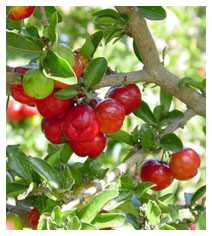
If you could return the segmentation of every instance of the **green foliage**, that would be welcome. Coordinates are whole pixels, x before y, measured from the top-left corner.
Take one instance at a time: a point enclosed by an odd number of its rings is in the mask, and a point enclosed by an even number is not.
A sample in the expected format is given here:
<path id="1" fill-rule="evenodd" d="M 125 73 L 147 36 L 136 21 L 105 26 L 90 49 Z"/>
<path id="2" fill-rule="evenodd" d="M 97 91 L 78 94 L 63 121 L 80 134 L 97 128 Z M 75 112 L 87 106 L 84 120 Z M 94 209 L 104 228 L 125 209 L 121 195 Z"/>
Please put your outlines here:
<path id="1" fill-rule="evenodd" d="M 7 131 L 8 143 L 21 143 L 21 145 L 7 145 L 7 204 L 11 198 L 20 206 L 37 207 L 41 213 L 38 229 L 43 230 L 97 230 L 103 228 L 113 227 L 118 229 L 123 226 L 131 227 L 137 230 L 143 229 L 172 230 L 188 229 L 192 223 L 198 223 L 198 229 L 206 229 L 206 216 L 205 199 L 206 191 L 204 174 L 205 168 L 204 154 L 205 136 L 198 130 L 205 125 L 205 121 L 199 119 L 195 123 L 189 122 L 185 131 L 165 134 L 163 132 L 170 122 L 180 121 L 184 116 L 184 107 L 171 94 L 157 86 L 150 84 L 144 84 L 142 95 L 143 100 L 139 108 L 132 114 L 126 118 L 122 129 L 115 133 L 107 135 L 108 142 L 105 151 L 97 159 L 83 158 L 77 157 L 71 149 L 69 144 L 53 145 L 47 142 L 40 130 L 41 117 L 31 118 L 18 124 L 7 121 Z M 48 22 L 48 26 L 43 27 L 38 7 L 32 16 L 24 22 L 14 22 L 7 19 L 7 65 L 14 67 L 35 63 L 46 79 L 51 83 L 45 91 L 53 87 L 54 79 L 74 86 L 59 90 L 56 95 L 59 99 L 73 98 L 82 92 L 90 98 L 97 96 L 93 89 L 101 80 L 110 66 L 121 72 L 141 69 L 142 58 L 134 41 L 127 36 L 126 26 L 129 19 L 113 9 L 101 9 L 97 7 L 74 7 L 67 10 L 61 7 L 50 7 L 46 6 L 45 9 Z M 135 8 L 140 15 L 152 21 L 148 22 L 158 44 L 157 39 L 166 41 L 167 47 L 159 48 L 164 66 L 182 77 L 179 83 L 179 87 L 188 86 L 198 90 L 204 94 L 206 83 L 198 69 L 203 67 L 204 51 L 198 43 L 198 36 L 189 36 L 188 31 L 194 27 L 204 38 L 205 30 L 205 15 L 203 7 L 166 7 L 154 6 L 150 7 L 140 6 Z M 190 192 L 185 192 L 188 182 L 174 181 L 172 185 L 163 191 L 155 192 L 151 188 L 155 185 L 149 182 L 141 182 L 139 174 L 140 165 L 148 156 L 169 161 L 169 154 L 191 144 L 200 147 L 198 151 L 203 154 L 201 167 L 197 176 L 189 182 Z M 120 170 L 128 162 L 135 152 L 141 148 L 145 151 L 145 155 L 141 157 L 139 161 L 102 190 L 97 190 L 97 194 L 85 195 L 95 189 L 95 183 L 101 183 L 108 179 L 107 173 L 114 169 L 115 172 L 120 171 L 117 166 L 122 163 Z M 79 48 L 80 54 L 90 59 L 90 63 L 81 79 L 77 80 L 72 68 L 75 63 L 74 55 L 72 51 L 74 47 Z M 176 27 L 173 31 L 168 30 L 170 10 L 177 19 L 180 28 Z M 187 61 L 182 61 L 181 54 L 187 57 Z M 103 208 L 108 210 L 108 213 L 100 213 Z M 86 187 L 79 192 L 75 194 L 80 187 Z M 66 204 L 73 201 L 78 203 L 72 205 Z M 109 43 L 119 40 L 116 45 Z M 97 93 L 104 94 L 104 89 Z M 64 47 L 59 42 L 66 43 Z M 36 92 L 42 90 L 36 87 Z M 184 199 L 180 198 L 184 192 Z M 181 60 L 180 66 L 176 63 Z M 138 84 L 141 90 L 142 85 Z M 164 20 L 159 22 L 154 20 Z M 178 50 L 176 54 L 174 48 Z"/>
<path id="2" fill-rule="evenodd" d="M 166 12 L 163 7 L 159 6 L 138 6 L 137 8 L 136 6 L 136 11 L 144 17 L 150 20 L 164 20 L 166 17 Z"/>
<path id="3" fill-rule="evenodd" d="M 84 73 L 84 79 L 83 81 L 86 89 L 90 88 L 94 86 L 100 82 L 102 78 L 106 71 L 107 67 L 107 62 L 105 58 L 101 57 L 100 57 L 92 60 L 89 64 Z"/>
<path id="4" fill-rule="evenodd" d="M 6 34 L 6 43 L 7 41 L 6 48 L 6 57 L 7 59 L 6 64 L 9 66 L 14 67 L 21 66 L 29 64 L 34 60 L 39 58 L 41 56 L 42 52 L 42 48 L 40 44 L 27 37 L 20 35 L 7 31 Z"/>

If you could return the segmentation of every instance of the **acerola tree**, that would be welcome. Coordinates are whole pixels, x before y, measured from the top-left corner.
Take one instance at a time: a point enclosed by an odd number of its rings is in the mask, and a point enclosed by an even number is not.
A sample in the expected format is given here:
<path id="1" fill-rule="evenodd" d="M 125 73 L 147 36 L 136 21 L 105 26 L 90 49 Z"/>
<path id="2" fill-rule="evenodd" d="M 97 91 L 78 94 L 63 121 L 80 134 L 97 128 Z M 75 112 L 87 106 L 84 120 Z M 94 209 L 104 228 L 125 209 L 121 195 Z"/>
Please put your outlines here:
<path id="1" fill-rule="evenodd" d="M 205 133 L 206 99 L 205 78 L 193 78 L 185 76 L 180 78 L 166 67 L 166 47 L 162 51 L 161 59 L 146 21 L 154 21 L 160 28 L 160 22 L 166 18 L 166 9 L 159 6 L 131 6 L 100 9 L 90 16 L 96 26 L 96 30 L 88 34 L 85 40 L 79 47 L 72 49 L 61 41 L 62 32 L 59 27 L 65 17 L 58 7 L 38 7 L 16 6 L 7 8 L 7 46 L 7 111 L 8 121 L 12 128 L 18 128 L 18 124 L 22 124 L 22 130 L 34 132 L 31 123 L 23 123 L 25 118 L 39 114 L 36 129 L 42 131 L 49 148 L 39 151 L 37 156 L 24 150 L 23 146 L 13 142 L 7 146 L 7 221 L 13 213 L 16 218 L 21 217 L 23 222 L 16 229 L 29 228 L 36 230 L 109 230 L 130 227 L 137 230 L 148 229 L 156 230 L 193 229 L 206 229 L 206 211 L 205 200 L 206 196 L 205 175 L 204 142 L 201 143 L 202 153 L 192 147 L 184 146 L 184 141 L 179 132 L 180 128 L 187 127 L 188 134 L 190 118 L 202 116 L 202 132 Z M 128 53 L 136 57 L 142 68 L 136 71 L 120 72 L 110 68 L 114 67 L 106 56 L 99 56 L 98 51 L 113 41 L 110 47 L 116 48 L 122 40 L 130 40 L 131 48 L 127 47 Z M 152 91 L 151 97 L 156 101 L 153 106 L 149 104 L 144 90 Z M 39 139 L 29 135 L 31 143 L 44 142 Z M 192 183 L 192 192 L 185 192 L 185 187 L 189 187 L 194 178 L 198 179 Z M 121 54 L 119 63 L 125 63 Z M 184 199 L 178 197 L 184 191 Z M 121 151 L 117 151 L 118 144 Z"/>

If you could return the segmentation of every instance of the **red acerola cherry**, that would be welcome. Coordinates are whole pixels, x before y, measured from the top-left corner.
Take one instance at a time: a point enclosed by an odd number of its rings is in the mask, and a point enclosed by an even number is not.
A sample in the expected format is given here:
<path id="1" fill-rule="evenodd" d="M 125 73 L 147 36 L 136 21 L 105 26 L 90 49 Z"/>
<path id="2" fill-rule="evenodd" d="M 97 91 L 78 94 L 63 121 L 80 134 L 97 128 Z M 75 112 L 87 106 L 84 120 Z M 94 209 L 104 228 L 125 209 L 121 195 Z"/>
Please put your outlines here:
<path id="1" fill-rule="evenodd" d="M 124 107 L 126 115 L 127 115 L 136 110 L 140 106 L 141 100 L 141 94 L 139 89 L 137 85 L 133 84 L 128 84 L 130 85 L 122 86 L 112 87 L 108 90 L 107 97 L 109 97 L 118 100 Z"/>
<path id="2" fill-rule="evenodd" d="M 38 209 L 37 208 L 33 208 L 29 213 L 28 218 L 29 222 L 32 227 L 33 230 L 37 230 L 37 226 L 39 221 L 40 215 L 40 213 Z"/>
<path id="3" fill-rule="evenodd" d="M 56 98 L 54 94 L 60 89 L 54 89 L 54 90 L 50 95 L 43 99 L 37 99 L 36 102 L 36 106 L 40 114 L 44 117 L 48 119 L 52 119 L 61 114 L 65 112 L 73 105 L 74 101 L 74 99 L 60 99 Z"/>
<path id="4" fill-rule="evenodd" d="M 193 224 L 189 227 L 189 230 L 197 230 L 197 223 L 195 223 Z"/>
<path id="5" fill-rule="evenodd" d="M 22 111 L 22 104 L 17 102 L 13 102 L 9 103 L 7 111 L 7 116 L 9 120 L 13 122 L 17 122 L 17 123 L 23 120 L 24 120 L 25 117 Z"/>
<path id="6" fill-rule="evenodd" d="M 20 20 L 30 17 L 32 15 L 35 8 L 35 6 L 12 6 L 8 14 L 8 17 L 13 20 Z"/>
<path id="7" fill-rule="evenodd" d="M 116 100 L 111 98 L 107 98 L 99 103 L 98 104 L 95 109 L 95 111 L 100 127 L 100 132 L 105 133 L 107 134 L 116 132 L 122 127 L 125 116 L 125 111 L 123 106 L 120 102 Z"/>
<path id="8" fill-rule="evenodd" d="M 36 99 L 33 97 L 29 96 L 26 94 L 22 85 L 17 85 L 13 84 L 15 85 L 11 85 L 11 96 L 17 101 L 21 103 L 26 104 L 31 106 L 35 106 Z"/>
<path id="9" fill-rule="evenodd" d="M 159 191 L 164 189 L 169 186 L 172 182 L 173 181 L 173 177 L 167 163 L 161 162 L 156 159 L 147 159 L 143 164 L 141 168 L 140 174 L 141 178 L 142 181 L 145 182 L 147 181 L 156 184 L 156 186 L 152 187 L 152 190 Z"/>
<path id="10" fill-rule="evenodd" d="M 49 120 L 44 118 L 42 121 L 41 126 L 42 130 L 44 133 L 47 139 L 51 142 L 55 144 L 61 144 L 66 142 L 64 138 L 63 140 L 63 133 L 61 127 L 61 119 L 57 119 L 57 118 Z"/>
<path id="11" fill-rule="evenodd" d="M 93 138 L 93 139 L 86 141 L 80 141 L 82 142 L 76 141 L 71 141 L 70 145 L 72 149 L 78 156 L 83 157 L 88 156 L 91 158 L 95 158 L 99 156 L 103 151 L 106 145 L 106 138 L 104 134 L 100 133 Z"/>
<path id="12" fill-rule="evenodd" d="M 63 120 L 62 121 L 62 129 L 64 134 L 68 140 L 73 141 L 85 141 L 93 139 L 99 132 L 99 125 L 95 114 L 93 110 L 90 106 L 84 105 L 79 105 L 75 107 L 71 107 L 69 111 L 66 114 Z"/>
<path id="13" fill-rule="evenodd" d="M 174 178 L 180 180 L 188 180 L 192 178 L 197 174 L 197 170 L 199 167 L 201 162 L 200 157 L 194 150 L 190 148 L 186 148 L 171 155 L 171 157 L 169 165 L 171 172 Z"/>
<path id="14" fill-rule="evenodd" d="M 21 107 L 22 111 L 22 112 L 25 118 L 31 117 L 35 115 L 39 114 L 36 108 L 37 107 L 33 107 L 23 104 L 22 105 L 22 109 Z"/>

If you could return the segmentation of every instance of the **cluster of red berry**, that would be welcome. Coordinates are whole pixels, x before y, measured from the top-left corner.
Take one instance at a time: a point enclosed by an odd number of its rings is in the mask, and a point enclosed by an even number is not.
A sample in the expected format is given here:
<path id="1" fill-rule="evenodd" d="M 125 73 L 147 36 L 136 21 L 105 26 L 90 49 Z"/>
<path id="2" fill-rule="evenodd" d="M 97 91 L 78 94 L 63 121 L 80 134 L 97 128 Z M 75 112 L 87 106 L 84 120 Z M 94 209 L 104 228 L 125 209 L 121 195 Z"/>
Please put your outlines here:
<path id="1" fill-rule="evenodd" d="M 68 86 L 56 81 L 54 91 L 49 95 L 41 100 L 27 95 L 22 85 L 11 85 L 11 94 L 14 99 L 24 104 L 31 106 L 35 106 L 43 118 L 41 128 L 48 140 L 55 144 L 60 144 L 69 142 L 72 149 L 77 155 L 82 157 L 87 156 L 94 159 L 102 153 L 106 145 L 106 134 L 115 133 L 122 127 L 125 116 L 129 114 L 138 108 L 141 102 L 141 94 L 139 88 L 134 84 L 122 86 L 111 87 L 108 91 L 105 99 L 101 101 L 99 98 L 88 100 L 85 96 L 80 94 L 76 97 L 67 99 L 60 99 L 55 96 L 55 93 L 66 86 Z M 77 78 L 81 77 L 88 62 L 83 59 L 79 52 L 76 49 L 75 56 L 76 62 L 73 68 Z M 29 69 L 23 68 L 16 68 L 15 72 L 23 74 Z"/>
<path id="2" fill-rule="evenodd" d="M 201 162 L 200 157 L 194 150 L 190 148 L 186 148 L 186 149 L 181 150 L 172 154 L 169 163 L 167 162 L 160 161 L 156 159 L 149 159 L 145 161 L 142 165 L 140 173 L 141 177 L 141 179 L 144 183 L 146 181 L 154 183 L 156 185 L 155 186 L 151 188 L 156 191 L 159 191 L 164 189 L 170 185 L 173 181 L 173 179 L 182 180 L 188 180 L 192 178 L 196 175 Z"/>
<path id="3" fill-rule="evenodd" d="M 102 153 L 106 145 L 106 134 L 117 132 L 122 126 L 126 114 L 128 114 L 137 109 L 141 101 L 141 96 L 139 88 L 133 84 L 132 85 L 122 86 L 110 89 L 108 93 L 107 98 L 101 101 L 97 99 L 89 100 L 85 105 L 86 97 L 82 97 L 76 105 L 76 98 L 68 99 L 58 99 L 53 95 L 59 90 L 55 88 L 54 92 L 44 99 L 40 99 L 36 100 L 36 106 L 39 112 L 44 118 L 42 121 L 42 129 L 48 140 L 55 144 L 59 144 L 69 142 L 72 149 L 77 155 L 82 157 L 87 156 L 94 159 Z"/>

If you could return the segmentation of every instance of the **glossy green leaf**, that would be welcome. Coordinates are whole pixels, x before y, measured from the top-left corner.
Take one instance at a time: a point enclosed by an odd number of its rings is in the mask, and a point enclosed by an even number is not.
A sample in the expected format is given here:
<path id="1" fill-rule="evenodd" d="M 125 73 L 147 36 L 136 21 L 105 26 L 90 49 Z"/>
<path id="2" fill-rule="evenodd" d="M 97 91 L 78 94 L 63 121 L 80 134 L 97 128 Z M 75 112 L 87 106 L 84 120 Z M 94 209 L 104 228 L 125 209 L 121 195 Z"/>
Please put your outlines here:
<path id="1" fill-rule="evenodd" d="M 170 205 L 170 215 L 171 217 L 175 222 L 178 218 L 179 220 L 179 210 L 177 206 L 175 205 Z"/>
<path id="2" fill-rule="evenodd" d="M 111 40 L 115 39 L 113 43 L 114 43 L 123 36 L 123 28 L 122 28 L 115 26 L 112 28 L 111 26 L 107 31 L 106 29 L 104 33 L 105 41 L 105 45 L 109 43 Z"/>
<path id="3" fill-rule="evenodd" d="M 77 79 L 75 77 L 74 72 L 69 63 L 63 58 L 57 54 L 57 53 L 50 50 L 49 50 L 46 55 L 44 59 L 42 61 L 43 72 L 45 76 L 59 81 L 68 84 L 73 84 L 77 83 Z"/>
<path id="4" fill-rule="evenodd" d="M 106 71 L 107 67 L 107 62 L 105 58 L 101 57 L 97 58 L 96 58 L 91 61 L 84 73 L 84 84 L 87 89 L 92 87 L 99 83 L 101 80 Z"/>
<path id="5" fill-rule="evenodd" d="M 102 214 L 98 214 L 92 222 L 93 225 L 99 229 L 104 228 L 113 227 L 117 227 L 121 226 L 124 222 L 125 220 L 125 216 L 123 214 L 119 213 L 100 213 Z"/>
<path id="6" fill-rule="evenodd" d="M 154 184 L 150 182 L 144 182 L 140 183 L 136 186 L 135 191 L 135 193 L 137 197 L 141 197 L 146 191 L 152 188 L 155 184 Z"/>
<path id="7" fill-rule="evenodd" d="M 24 192 L 28 187 L 28 186 L 23 184 L 17 183 L 9 183 L 8 185 L 7 183 L 6 190 L 6 196 L 9 197 L 16 197 L 20 194 Z"/>
<path id="8" fill-rule="evenodd" d="M 134 143 L 130 134 L 125 131 L 121 130 L 120 130 L 115 133 L 106 135 L 110 138 L 121 142 L 123 142 L 129 145 L 133 146 L 134 144 Z"/>
<path id="9" fill-rule="evenodd" d="M 87 58 L 90 58 L 93 53 L 95 49 L 95 48 L 91 39 L 89 35 L 88 35 L 85 42 L 81 48 L 80 50 L 80 54 Z"/>
<path id="10" fill-rule="evenodd" d="M 67 45 L 63 43 L 59 43 L 55 45 L 54 50 L 58 55 L 67 61 L 70 65 L 72 68 L 75 64 L 75 58 L 74 53 L 71 48 Z"/>
<path id="11" fill-rule="evenodd" d="M 205 211 L 200 215 L 197 225 L 197 229 L 200 230 L 206 230 L 206 211 Z"/>
<path id="12" fill-rule="evenodd" d="M 131 201 L 127 200 L 125 202 L 118 206 L 118 210 L 119 209 L 127 213 L 129 213 L 136 216 L 137 218 L 139 215 L 139 211 L 136 207 Z"/>
<path id="13" fill-rule="evenodd" d="M 200 80 L 188 77 L 186 77 L 182 78 L 179 82 L 179 87 L 182 87 L 187 85 L 195 88 L 203 90 L 204 89 L 205 89 L 204 83 L 202 83 L 202 80 Z"/>
<path id="14" fill-rule="evenodd" d="M 175 227 L 168 224 L 165 224 L 161 226 L 160 229 L 161 230 L 176 230 L 176 228 Z"/>
<path id="15" fill-rule="evenodd" d="M 140 118 L 147 123 L 154 125 L 156 124 L 156 122 L 153 114 L 147 103 L 144 101 L 142 101 L 139 107 L 136 111 L 133 112 L 136 116 Z"/>
<path id="16" fill-rule="evenodd" d="M 146 192 L 144 193 L 143 193 L 141 197 L 138 199 L 142 202 L 146 202 L 147 204 L 149 200 L 153 201 L 153 202 L 157 203 L 157 204 L 160 209 L 162 213 L 170 213 L 171 208 L 169 207 L 171 206 L 169 206 L 162 201 L 161 201 L 156 197 L 153 195 Z"/>
<path id="17" fill-rule="evenodd" d="M 133 40 L 133 46 L 134 52 L 139 61 L 143 63 L 142 57 L 140 53 L 136 44 L 135 40 Z"/>
<path id="18" fill-rule="evenodd" d="M 134 188 L 134 184 L 133 179 L 125 175 L 124 175 L 119 178 L 120 186 L 121 190 L 132 190 Z"/>
<path id="19" fill-rule="evenodd" d="M 155 120 L 159 123 L 162 119 L 163 121 L 164 116 L 165 118 L 166 113 L 165 106 L 163 105 L 159 105 L 155 107 L 153 111 L 153 113 Z"/>
<path id="20" fill-rule="evenodd" d="M 10 170 L 15 173 L 15 174 L 21 178 L 27 183 L 31 183 L 33 180 L 33 179 L 30 166 L 28 160 L 30 159 L 19 149 L 19 145 L 9 145 L 6 147 L 6 151 L 8 159 L 7 163 L 9 170 Z"/>
<path id="21" fill-rule="evenodd" d="M 175 152 L 180 150 L 183 149 L 183 144 L 181 140 L 179 139 L 177 135 L 173 133 L 170 133 L 165 135 L 161 138 L 160 142 L 160 146 L 165 149 L 170 151 Z"/>
<path id="22" fill-rule="evenodd" d="M 94 47 L 94 50 L 92 54 L 91 55 L 92 58 L 94 54 L 97 48 L 98 48 L 103 37 L 103 33 L 102 31 L 98 31 L 96 32 L 90 36 L 92 42 Z"/>
<path id="23" fill-rule="evenodd" d="M 97 230 L 97 229 L 94 225 L 87 223 L 83 223 L 85 222 L 81 223 L 82 225 L 81 231 L 82 230 Z"/>
<path id="24" fill-rule="evenodd" d="M 81 221 L 88 223 L 91 223 L 93 220 L 99 213 L 104 207 L 107 203 L 113 199 L 118 196 L 118 191 L 116 190 L 109 189 L 105 189 L 97 194 L 88 205 L 83 208 L 80 212 L 80 215 Z"/>
<path id="25" fill-rule="evenodd" d="M 140 142 L 143 149 L 145 150 L 149 150 L 154 147 L 155 142 L 155 138 L 156 132 L 154 128 L 150 125 L 145 123 L 145 124 L 142 125 L 139 131 L 140 138 Z"/>
<path id="26" fill-rule="evenodd" d="M 61 212 L 61 210 L 59 206 L 57 206 L 52 210 L 51 215 L 51 221 L 58 226 L 61 227 L 63 226 L 64 222 L 63 212 Z"/>
<path id="27" fill-rule="evenodd" d="M 15 67 L 26 65 L 31 63 L 31 61 L 38 59 L 42 54 L 43 53 L 42 48 L 41 46 L 28 38 L 24 36 L 11 32 L 6 31 L 6 63 L 8 66 Z"/>
<path id="28" fill-rule="evenodd" d="M 57 44 L 58 38 L 57 28 L 58 20 L 58 16 L 57 12 L 54 12 L 52 15 L 51 20 L 48 26 L 48 36 L 52 44 L 53 47 L 56 42 Z"/>
<path id="29" fill-rule="evenodd" d="M 160 104 L 163 105 L 164 105 L 165 109 L 165 111 L 169 111 L 172 101 L 173 96 L 169 93 L 163 89 L 161 87 L 160 89 Z"/>
<path id="30" fill-rule="evenodd" d="M 204 195 L 205 197 L 206 191 L 206 186 L 205 185 L 201 187 L 193 194 L 193 195 L 191 199 L 191 204 L 195 204 L 195 202 L 196 202 L 202 198 Z"/>
<path id="31" fill-rule="evenodd" d="M 60 189 L 62 185 L 60 177 L 57 171 L 50 165 L 44 160 L 43 160 L 39 158 L 29 158 L 29 162 L 32 169 L 47 182 L 52 189 Z"/>
<path id="32" fill-rule="evenodd" d="M 115 19 L 119 19 L 117 20 L 121 19 L 121 18 L 120 14 L 116 11 L 112 9 L 107 8 L 109 9 L 104 9 L 94 13 L 93 16 L 95 16 L 97 18 L 106 17 L 110 17 Z"/>
<path id="33" fill-rule="evenodd" d="M 147 209 L 146 213 L 147 219 L 148 219 L 150 224 L 155 226 L 159 224 L 160 222 L 161 211 L 157 204 L 153 201 L 150 200 L 147 204 Z"/>
<path id="34" fill-rule="evenodd" d="M 74 217 L 71 217 L 70 221 L 69 219 L 67 224 L 66 226 L 66 229 L 69 230 L 80 230 L 82 226 L 82 225 L 78 217 L 76 216 L 72 216 Z"/>
<path id="35" fill-rule="evenodd" d="M 75 182 L 74 178 L 73 177 L 69 166 L 67 165 L 65 165 L 61 174 L 61 180 L 63 184 L 63 188 L 67 190 L 71 190 L 72 187 Z"/>
<path id="36" fill-rule="evenodd" d="M 39 29 L 34 26 L 30 26 L 26 28 L 27 33 L 32 37 L 38 39 L 40 38 L 38 30 Z"/>
<path id="37" fill-rule="evenodd" d="M 137 8 L 136 6 L 136 11 L 141 15 L 146 18 L 150 20 L 162 20 L 166 18 L 166 12 L 163 7 L 159 6 L 138 6 Z"/>
<path id="38" fill-rule="evenodd" d="M 59 98 L 60 99 L 64 99 L 73 98 L 77 96 L 79 92 L 78 90 L 77 90 L 73 87 L 66 87 L 68 88 L 61 89 L 55 93 L 55 97 Z"/>
<path id="39" fill-rule="evenodd" d="M 175 110 L 168 112 L 166 116 L 166 120 L 167 119 L 172 121 L 182 119 L 184 117 L 184 113 L 178 110 Z"/>

